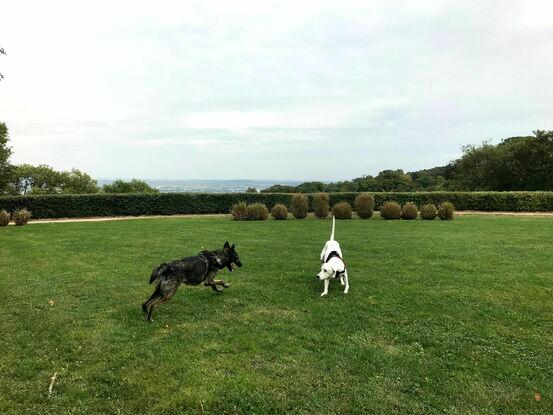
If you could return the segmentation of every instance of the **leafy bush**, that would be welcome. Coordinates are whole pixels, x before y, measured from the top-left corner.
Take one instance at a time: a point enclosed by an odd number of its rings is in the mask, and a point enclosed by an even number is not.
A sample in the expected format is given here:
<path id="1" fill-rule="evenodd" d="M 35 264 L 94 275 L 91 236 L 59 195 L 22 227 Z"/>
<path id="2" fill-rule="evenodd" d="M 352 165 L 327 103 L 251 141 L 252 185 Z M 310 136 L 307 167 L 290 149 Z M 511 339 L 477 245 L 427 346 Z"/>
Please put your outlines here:
<path id="1" fill-rule="evenodd" d="M 0 226 L 7 226 L 9 223 L 11 219 L 11 215 L 6 211 L 5 210 L 1 210 L 0 213 Z"/>
<path id="2" fill-rule="evenodd" d="M 421 218 L 424 220 L 433 220 L 436 218 L 437 214 L 437 210 L 434 204 L 426 204 L 421 207 L 420 212 Z"/>
<path id="3" fill-rule="evenodd" d="M 324 219 L 327 218 L 329 213 L 330 207 L 329 201 L 330 201 L 329 195 L 326 193 L 317 193 L 313 195 L 313 210 L 316 218 Z"/>
<path id="4" fill-rule="evenodd" d="M 280 204 L 275 204 L 273 208 L 272 207 L 271 215 L 277 220 L 286 220 L 288 216 L 288 211 L 287 207 L 283 204 L 278 203 Z"/>
<path id="5" fill-rule="evenodd" d="M 298 193 L 292 196 L 292 204 L 291 209 L 292 213 L 296 219 L 303 219 L 307 216 L 308 210 L 308 200 L 306 195 Z"/>
<path id="6" fill-rule="evenodd" d="M 232 206 L 231 213 L 233 220 L 239 221 L 243 221 L 248 219 L 248 207 L 246 203 L 244 202 L 240 202 Z"/>
<path id="7" fill-rule="evenodd" d="M 441 203 L 438 209 L 438 217 L 442 220 L 452 220 L 453 218 L 454 213 L 455 209 L 453 204 L 450 202 L 444 202 L 442 203 Z"/>
<path id="8" fill-rule="evenodd" d="M 13 219 L 15 223 L 17 226 L 21 226 L 27 224 L 31 217 L 31 213 L 26 209 L 19 209 L 21 210 L 16 210 L 13 214 Z"/>
<path id="9" fill-rule="evenodd" d="M 367 193 L 360 193 L 355 199 L 355 211 L 360 218 L 365 219 L 372 217 L 374 210 L 374 197 Z"/>
<path id="10" fill-rule="evenodd" d="M 247 208 L 247 219 L 250 220 L 265 220 L 268 218 L 269 212 L 268 208 L 263 204 L 261 203 L 253 203 L 255 204 L 248 205 Z"/>
<path id="11" fill-rule="evenodd" d="M 347 202 L 341 202 L 336 204 L 335 204 L 332 209 L 333 213 L 337 220 L 338 219 L 351 219 L 352 217 L 352 209 L 351 205 Z"/>
<path id="12" fill-rule="evenodd" d="M 400 219 L 401 215 L 401 206 L 396 202 L 392 201 L 389 201 L 384 203 L 380 209 L 380 214 L 381 218 L 385 219 L 390 220 Z"/>
<path id="13" fill-rule="evenodd" d="M 416 219 L 418 215 L 418 211 L 417 207 L 414 203 L 410 202 L 407 202 L 403 207 L 401 213 L 401 215 L 402 219 L 411 220 L 412 220 Z"/>

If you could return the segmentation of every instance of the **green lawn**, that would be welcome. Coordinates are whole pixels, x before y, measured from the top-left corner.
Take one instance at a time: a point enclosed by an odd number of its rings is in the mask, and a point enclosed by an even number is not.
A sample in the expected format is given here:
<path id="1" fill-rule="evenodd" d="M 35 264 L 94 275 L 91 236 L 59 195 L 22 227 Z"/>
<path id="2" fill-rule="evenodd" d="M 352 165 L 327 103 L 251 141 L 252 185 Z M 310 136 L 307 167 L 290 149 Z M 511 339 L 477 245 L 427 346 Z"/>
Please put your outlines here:
<path id="1" fill-rule="evenodd" d="M 347 296 L 334 281 L 327 298 L 319 298 L 323 284 L 315 279 L 320 250 L 330 231 L 330 220 L 233 222 L 225 218 L 168 218 L 110 222 L 38 224 L 0 229 L 0 312 L 0 406 L 3 414 L 37 413 L 120 414 L 256 413 L 387 414 L 553 414 L 553 217 L 522 217 L 464 216 L 448 222 L 361 220 L 338 221 L 336 233 L 349 268 L 351 288 Z M 245 266 L 234 273 L 220 273 L 232 286 L 221 295 L 202 287 L 181 287 L 172 301 L 158 309 L 154 323 L 147 324 L 139 306 L 153 289 L 147 283 L 152 268 L 162 261 L 195 254 L 202 248 L 219 248 L 227 238 L 236 245 Z M 48 397 L 49 378 L 58 371 L 52 397 Z"/>

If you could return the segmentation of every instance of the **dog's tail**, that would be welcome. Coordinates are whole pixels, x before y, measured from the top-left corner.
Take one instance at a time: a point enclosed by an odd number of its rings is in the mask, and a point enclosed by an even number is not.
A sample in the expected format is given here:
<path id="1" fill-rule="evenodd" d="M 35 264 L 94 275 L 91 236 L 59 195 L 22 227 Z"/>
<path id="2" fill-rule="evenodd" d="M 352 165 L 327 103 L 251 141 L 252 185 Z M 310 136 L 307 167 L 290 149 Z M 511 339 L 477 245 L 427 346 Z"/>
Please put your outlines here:
<path id="1" fill-rule="evenodd" d="M 334 241 L 335 233 L 335 217 L 333 213 L 332 218 L 332 230 L 330 238 L 331 241 Z"/>
<path id="2" fill-rule="evenodd" d="M 151 284 L 160 280 L 165 276 L 165 273 L 168 267 L 168 264 L 164 263 L 155 268 L 152 272 L 151 276 L 149 280 L 149 284 Z"/>

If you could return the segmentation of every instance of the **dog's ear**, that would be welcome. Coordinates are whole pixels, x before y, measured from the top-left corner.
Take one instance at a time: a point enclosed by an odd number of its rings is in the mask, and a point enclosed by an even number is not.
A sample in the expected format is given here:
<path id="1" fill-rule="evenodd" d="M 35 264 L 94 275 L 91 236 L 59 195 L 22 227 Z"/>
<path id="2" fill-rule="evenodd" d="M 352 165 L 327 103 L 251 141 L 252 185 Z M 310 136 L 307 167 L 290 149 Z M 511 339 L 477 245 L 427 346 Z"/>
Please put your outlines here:
<path id="1" fill-rule="evenodd" d="M 229 251 L 230 249 L 230 245 L 228 241 L 226 241 L 223 248 L 225 252 L 226 251 Z"/>
<path id="2" fill-rule="evenodd" d="M 233 244 L 230 249 L 230 250 L 234 252 L 235 250 L 235 244 Z"/>

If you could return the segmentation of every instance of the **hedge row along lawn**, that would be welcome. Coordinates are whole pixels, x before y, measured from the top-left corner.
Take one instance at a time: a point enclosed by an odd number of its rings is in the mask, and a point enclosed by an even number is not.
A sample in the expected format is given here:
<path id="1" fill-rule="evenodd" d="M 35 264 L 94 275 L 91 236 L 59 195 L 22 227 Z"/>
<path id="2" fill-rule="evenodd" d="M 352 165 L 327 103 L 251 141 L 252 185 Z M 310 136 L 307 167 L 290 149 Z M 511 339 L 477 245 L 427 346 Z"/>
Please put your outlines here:
<path id="1" fill-rule="evenodd" d="M 292 194 L 246 193 L 226 193 L 222 194 L 192 193 L 163 193 L 159 194 L 118 194 L 12 196 L 8 197 L 0 197 L 0 210 L 4 209 L 9 212 L 24 208 L 31 211 L 34 219 L 51 218 L 63 218 L 105 216 L 130 216 L 153 215 L 229 213 L 233 205 L 242 201 L 249 204 L 263 203 L 271 210 L 275 204 L 282 203 L 290 207 L 292 199 Z M 375 208 L 379 209 L 385 201 L 396 201 L 402 205 L 408 202 L 413 202 L 419 207 L 428 203 L 438 205 L 446 200 L 452 202 L 457 210 L 494 211 L 553 211 L 553 192 L 407 192 L 402 193 L 372 193 L 375 199 Z M 330 198 L 330 206 L 343 201 L 347 202 L 354 206 L 355 198 L 360 193 L 331 193 Z M 313 195 L 308 195 L 309 207 L 313 211 Z"/>
<path id="2" fill-rule="evenodd" d="M 450 222 L 360 220 L 338 221 L 336 230 L 350 271 L 351 289 L 347 297 L 334 282 L 327 298 L 320 298 L 321 283 L 315 279 L 320 249 L 330 232 L 330 220 L 235 222 L 225 218 L 168 218 L 128 221 L 40 224 L 0 229 L 0 290 L 2 294 L 0 351 L 0 405 L 3 414 L 41 413 L 137 414 L 249 413 L 466 414 L 553 414 L 553 251 L 551 247 L 553 219 L 545 217 L 494 217 L 462 216 Z M 172 301 L 158 309 L 155 323 L 147 324 L 139 306 L 152 290 L 147 281 L 152 268 L 161 262 L 221 246 L 226 239 L 236 244 L 244 266 L 233 274 L 220 273 L 232 286 L 221 295 L 202 287 L 181 287 Z M 54 371 L 57 375 L 50 398 L 47 390 Z"/>

